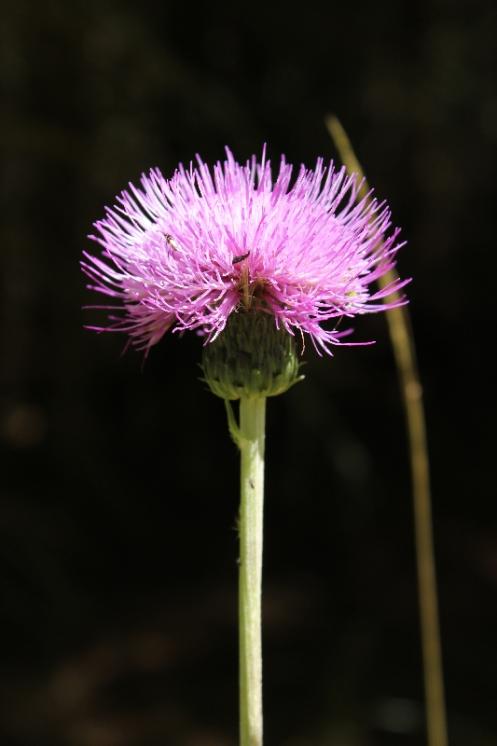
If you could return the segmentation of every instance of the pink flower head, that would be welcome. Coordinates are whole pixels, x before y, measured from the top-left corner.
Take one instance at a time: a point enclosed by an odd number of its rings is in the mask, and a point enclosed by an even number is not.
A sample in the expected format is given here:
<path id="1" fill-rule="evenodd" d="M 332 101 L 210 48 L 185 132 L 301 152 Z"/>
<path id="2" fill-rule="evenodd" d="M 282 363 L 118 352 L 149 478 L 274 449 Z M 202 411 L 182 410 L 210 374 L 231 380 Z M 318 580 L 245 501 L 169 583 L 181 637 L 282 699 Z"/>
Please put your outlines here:
<path id="1" fill-rule="evenodd" d="M 381 291 L 369 287 L 395 265 L 398 229 L 392 231 L 389 207 L 369 197 L 357 202 L 358 178 L 318 159 L 314 170 L 301 167 L 292 185 L 292 166 L 282 156 L 275 180 L 264 150 L 260 164 L 255 156 L 244 165 L 238 164 L 227 148 L 225 161 L 210 168 L 199 158 L 187 171 L 182 164 L 168 181 L 157 168 L 142 176 L 141 185 L 122 192 L 113 208 L 107 208 L 105 218 L 94 223 L 98 234 L 90 237 L 104 247 L 100 258 L 85 252 L 84 271 L 94 281 L 90 288 L 118 300 L 119 315 L 110 315 L 110 324 L 104 329 L 129 333 L 132 344 L 147 351 L 168 331 L 198 330 L 208 344 L 222 332 L 231 313 L 255 310 L 273 315 L 276 326 L 310 335 L 317 350 L 330 351 L 330 345 L 340 344 L 346 332 L 335 329 L 338 319 L 395 307 L 406 301 L 397 295 L 391 303 L 382 300 L 402 288 L 407 281 L 397 280 Z"/>

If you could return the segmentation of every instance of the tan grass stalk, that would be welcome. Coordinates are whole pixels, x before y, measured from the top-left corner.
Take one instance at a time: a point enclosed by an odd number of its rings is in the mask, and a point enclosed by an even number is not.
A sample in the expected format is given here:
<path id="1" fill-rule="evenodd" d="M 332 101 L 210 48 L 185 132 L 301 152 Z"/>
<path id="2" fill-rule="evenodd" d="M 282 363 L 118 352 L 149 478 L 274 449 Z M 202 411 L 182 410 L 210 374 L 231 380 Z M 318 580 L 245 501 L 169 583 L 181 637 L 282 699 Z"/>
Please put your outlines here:
<path id="1" fill-rule="evenodd" d="M 390 337 L 396 361 L 405 410 L 410 457 L 413 498 L 420 621 L 426 707 L 428 746 L 447 746 L 448 742 L 436 580 L 431 505 L 429 464 L 422 388 L 420 382 L 409 312 L 406 306 L 392 309 L 386 313 Z M 350 173 L 356 173 L 362 178 L 364 174 L 345 131 L 337 118 L 331 115 L 326 118 L 326 125 L 343 162 Z M 396 276 L 392 270 L 378 280 L 382 288 L 393 282 Z M 361 197 L 366 195 L 370 188 L 364 180 Z"/>

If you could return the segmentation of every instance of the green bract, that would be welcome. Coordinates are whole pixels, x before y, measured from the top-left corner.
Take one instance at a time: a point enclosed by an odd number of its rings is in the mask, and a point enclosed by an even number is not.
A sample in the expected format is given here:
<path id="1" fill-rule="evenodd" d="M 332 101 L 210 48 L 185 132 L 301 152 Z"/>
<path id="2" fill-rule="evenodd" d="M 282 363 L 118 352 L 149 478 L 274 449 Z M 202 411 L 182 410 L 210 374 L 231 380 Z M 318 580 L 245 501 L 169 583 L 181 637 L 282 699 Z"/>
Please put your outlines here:
<path id="1" fill-rule="evenodd" d="M 268 397 L 283 393 L 304 377 L 299 374 L 300 364 L 298 359 L 294 337 L 282 328 L 276 329 L 274 317 L 262 312 L 240 311 L 231 315 L 224 330 L 214 341 L 203 348 L 202 366 L 204 377 L 212 392 L 223 399 L 236 400 L 242 397 L 261 396 Z"/>

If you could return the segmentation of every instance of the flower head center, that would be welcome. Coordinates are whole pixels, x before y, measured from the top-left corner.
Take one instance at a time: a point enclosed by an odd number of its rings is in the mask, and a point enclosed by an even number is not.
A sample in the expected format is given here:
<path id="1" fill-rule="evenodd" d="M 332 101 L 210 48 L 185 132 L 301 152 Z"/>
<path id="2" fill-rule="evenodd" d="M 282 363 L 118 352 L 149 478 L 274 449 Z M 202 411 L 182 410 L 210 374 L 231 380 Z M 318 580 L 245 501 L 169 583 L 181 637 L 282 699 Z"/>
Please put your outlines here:
<path id="1" fill-rule="evenodd" d="M 266 305 L 264 297 L 267 281 L 261 277 L 251 278 L 247 259 L 250 253 L 250 251 L 243 255 L 233 258 L 233 264 L 243 263 L 238 277 L 237 288 L 240 294 L 241 304 L 246 311 L 253 310 L 258 311 Z"/>

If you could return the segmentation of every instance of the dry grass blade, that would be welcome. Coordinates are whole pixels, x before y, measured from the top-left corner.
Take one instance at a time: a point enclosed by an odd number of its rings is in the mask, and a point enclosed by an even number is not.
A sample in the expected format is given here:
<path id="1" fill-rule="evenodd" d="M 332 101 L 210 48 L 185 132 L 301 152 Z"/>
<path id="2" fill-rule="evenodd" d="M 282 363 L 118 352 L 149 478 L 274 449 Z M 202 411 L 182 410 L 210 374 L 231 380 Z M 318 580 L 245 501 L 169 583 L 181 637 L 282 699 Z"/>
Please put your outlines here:
<path id="1" fill-rule="evenodd" d="M 431 504 L 429 466 L 423 401 L 417 366 L 415 347 L 408 309 L 404 306 L 387 311 L 388 327 L 396 361 L 405 409 L 409 444 L 413 495 L 421 633 L 425 690 L 428 746 L 448 746 L 444 690 L 435 567 Z M 326 125 L 344 164 L 350 172 L 363 176 L 363 171 L 356 157 L 346 133 L 336 117 L 330 115 L 326 120 Z M 382 288 L 392 283 L 396 277 L 392 270 L 378 281 Z M 364 180 L 361 197 L 365 195 L 370 189 Z"/>

